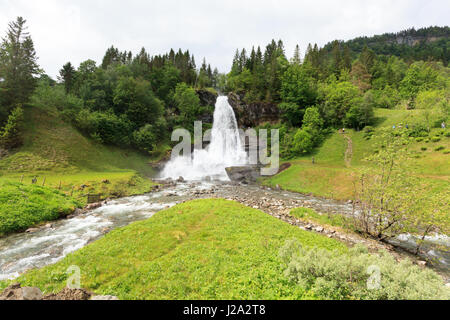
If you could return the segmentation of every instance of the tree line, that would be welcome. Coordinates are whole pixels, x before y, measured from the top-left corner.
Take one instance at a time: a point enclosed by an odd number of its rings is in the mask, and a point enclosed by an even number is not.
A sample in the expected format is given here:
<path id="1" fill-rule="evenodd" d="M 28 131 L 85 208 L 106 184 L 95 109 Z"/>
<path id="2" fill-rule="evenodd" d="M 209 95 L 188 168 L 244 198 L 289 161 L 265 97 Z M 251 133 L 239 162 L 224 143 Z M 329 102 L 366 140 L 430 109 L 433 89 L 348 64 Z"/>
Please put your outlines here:
<path id="1" fill-rule="evenodd" d="M 380 55 L 366 45 L 356 56 L 349 45 L 336 41 L 322 48 L 309 44 L 303 59 L 298 44 L 291 59 L 286 56 L 283 42 L 272 40 L 263 51 L 260 47 L 252 48 L 250 55 L 245 49 L 237 50 L 233 62 L 232 71 L 228 74 L 224 92 L 239 92 L 247 103 L 262 101 L 278 104 L 281 114 L 281 122 L 278 126 L 282 135 L 282 156 L 288 158 L 311 152 L 323 138 L 327 131 L 346 127 L 361 130 L 375 122 L 374 108 L 393 108 L 402 104 L 407 109 L 419 108 L 430 110 L 433 118 L 426 123 L 416 123 L 420 131 L 440 126 L 449 116 L 448 76 L 450 69 L 440 61 L 406 61 L 393 55 Z"/>

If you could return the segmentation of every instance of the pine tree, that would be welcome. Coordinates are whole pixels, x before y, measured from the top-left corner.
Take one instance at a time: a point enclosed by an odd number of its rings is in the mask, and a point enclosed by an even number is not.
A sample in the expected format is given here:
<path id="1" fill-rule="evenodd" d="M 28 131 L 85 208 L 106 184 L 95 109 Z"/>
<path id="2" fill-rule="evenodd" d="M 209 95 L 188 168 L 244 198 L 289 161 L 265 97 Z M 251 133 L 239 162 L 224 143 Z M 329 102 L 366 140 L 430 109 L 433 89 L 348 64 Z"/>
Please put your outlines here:
<path id="1" fill-rule="evenodd" d="M 340 45 L 338 41 L 337 40 L 333 42 L 332 55 L 333 59 L 332 70 L 336 76 L 339 76 L 342 64 L 342 59 Z"/>
<path id="2" fill-rule="evenodd" d="M 19 16 L 16 21 L 9 23 L 9 26 L 6 37 L 2 39 L 2 43 L 0 47 L 0 79 L 4 79 L 0 83 L 0 98 L 2 105 L 6 107 L 6 112 L 1 112 L 8 114 L 11 109 L 18 105 L 26 103 L 29 99 L 37 84 L 36 77 L 39 73 L 36 54 L 33 42 L 25 26 L 26 20 Z"/>
<path id="3" fill-rule="evenodd" d="M 74 81 L 75 81 L 76 71 L 75 69 L 69 61 L 68 63 L 64 65 L 62 69 L 60 71 L 60 80 L 64 83 L 65 87 L 66 93 L 70 93 L 73 87 Z"/>
<path id="4" fill-rule="evenodd" d="M 344 47 L 343 58 L 342 64 L 343 68 L 347 70 L 351 70 L 352 66 L 351 61 L 351 55 L 350 50 L 348 46 L 349 45 L 345 45 Z"/>
<path id="5" fill-rule="evenodd" d="M 301 64 L 300 49 L 299 45 L 297 43 L 294 53 L 294 55 L 291 61 L 292 64 L 299 65 Z"/>

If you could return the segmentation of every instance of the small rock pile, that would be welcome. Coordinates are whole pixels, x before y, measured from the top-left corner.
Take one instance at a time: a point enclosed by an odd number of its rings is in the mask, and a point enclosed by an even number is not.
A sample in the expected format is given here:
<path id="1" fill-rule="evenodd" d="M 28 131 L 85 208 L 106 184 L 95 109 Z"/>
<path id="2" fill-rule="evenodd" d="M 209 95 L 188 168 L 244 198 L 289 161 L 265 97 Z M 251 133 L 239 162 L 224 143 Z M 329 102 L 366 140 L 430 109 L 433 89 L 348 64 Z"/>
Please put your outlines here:
<path id="1" fill-rule="evenodd" d="M 112 296 L 98 296 L 93 293 L 83 289 L 73 289 L 65 288 L 60 292 L 56 294 L 50 294 L 45 296 L 39 288 L 31 287 L 21 287 L 21 284 L 17 283 L 10 286 L 3 291 L 0 295 L 0 301 L 4 301 L 8 300 L 13 301 L 21 300 L 36 301 L 52 301 L 62 301 L 66 300 L 81 301 L 88 300 L 107 301 L 120 300 L 116 297 Z"/>

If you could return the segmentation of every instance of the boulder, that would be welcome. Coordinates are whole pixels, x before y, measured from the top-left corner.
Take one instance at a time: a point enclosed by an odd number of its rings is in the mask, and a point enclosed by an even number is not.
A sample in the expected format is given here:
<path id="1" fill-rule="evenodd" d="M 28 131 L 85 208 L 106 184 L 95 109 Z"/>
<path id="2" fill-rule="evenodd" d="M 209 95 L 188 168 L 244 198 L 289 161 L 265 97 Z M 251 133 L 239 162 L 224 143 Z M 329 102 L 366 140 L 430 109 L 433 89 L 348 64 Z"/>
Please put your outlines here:
<path id="1" fill-rule="evenodd" d="M 24 287 L 22 288 L 20 284 L 13 284 L 4 290 L 2 294 L 0 296 L 0 300 L 26 300 L 30 301 L 43 300 L 43 295 L 40 289 L 39 288 L 29 287 Z"/>
<path id="2" fill-rule="evenodd" d="M 179 183 L 184 183 L 185 181 L 186 180 L 182 177 L 178 177 L 180 178 L 176 181 Z"/>
<path id="3" fill-rule="evenodd" d="M 241 167 L 230 167 L 226 168 L 226 170 L 227 174 L 231 181 L 236 182 L 245 183 L 249 183 L 256 182 L 259 177 L 261 177 L 260 168 L 259 166 L 245 166 Z"/>
<path id="4" fill-rule="evenodd" d="M 90 211 L 93 210 L 100 208 L 102 205 L 102 203 L 92 203 L 94 204 L 89 204 L 86 208 L 86 210 Z"/>
<path id="5" fill-rule="evenodd" d="M 23 287 L 22 290 L 22 299 L 20 300 L 27 300 L 32 301 L 41 300 L 43 299 L 43 295 L 40 289 L 39 288 L 29 287 Z"/>

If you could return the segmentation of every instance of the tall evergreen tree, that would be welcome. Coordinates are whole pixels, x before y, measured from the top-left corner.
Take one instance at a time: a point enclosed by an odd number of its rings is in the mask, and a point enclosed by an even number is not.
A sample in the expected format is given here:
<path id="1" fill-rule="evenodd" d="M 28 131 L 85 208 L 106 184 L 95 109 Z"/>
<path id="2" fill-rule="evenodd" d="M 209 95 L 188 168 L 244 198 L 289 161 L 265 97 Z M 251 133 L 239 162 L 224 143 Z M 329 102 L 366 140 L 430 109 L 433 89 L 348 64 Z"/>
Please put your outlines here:
<path id="1" fill-rule="evenodd" d="M 75 69 L 69 61 L 68 63 L 63 66 L 59 73 L 60 73 L 60 78 L 61 80 L 64 84 L 66 92 L 67 93 L 71 92 L 72 89 L 74 84 L 76 74 L 76 70 Z"/>
<path id="2" fill-rule="evenodd" d="M 301 63 L 300 48 L 298 44 L 297 43 L 294 53 L 294 55 L 291 61 L 292 64 L 300 65 Z"/>
<path id="3" fill-rule="evenodd" d="M 339 42 L 337 40 L 333 42 L 332 57 L 333 57 L 332 70 L 337 77 L 340 73 L 340 72 L 342 65 L 342 61 L 341 50 Z"/>
<path id="4" fill-rule="evenodd" d="M 9 23 L 8 31 L 5 38 L 2 39 L 2 43 L 0 47 L 0 79 L 4 79 L 0 83 L 0 99 L 1 103 L 7 110 L 2 110 L 4 115 L 9 113 L 9 111 L 17 105 L 26 103 L 29 99 L 35 88 L 37 83 L 36 76 L 39 72 L 36 53 L 32 39 L 27 31 L 26 20 L 19 16 L 16 21 Z"/>

